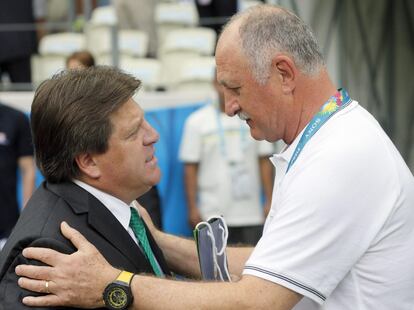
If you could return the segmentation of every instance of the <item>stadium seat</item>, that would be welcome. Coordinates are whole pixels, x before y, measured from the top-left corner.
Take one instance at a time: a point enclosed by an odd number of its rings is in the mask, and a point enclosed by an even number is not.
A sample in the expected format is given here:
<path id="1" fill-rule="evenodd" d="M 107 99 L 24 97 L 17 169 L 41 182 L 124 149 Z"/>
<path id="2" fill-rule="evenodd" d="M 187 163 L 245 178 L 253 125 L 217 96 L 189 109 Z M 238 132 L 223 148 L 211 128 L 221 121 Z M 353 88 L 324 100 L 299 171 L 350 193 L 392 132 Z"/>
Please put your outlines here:
<path id="1" fill-rule="evenodd" d="M 253 6 L 263 4 L 263 2 L 255 0 L 242 0 L 239 2 L 240 7 L 240 11 L 243 11 Z"/>
<path id="2" fill-rule="evenodd" d="M 183 62 L 180 69 L 177 73 L 174 88 L 180 90 L 204 90 L 211 91 L 213 88 L 213 82 L 215 75 L 215 60 L 213 56 L 208 57 L 196 57 L 190 58 Z"/>
<path id="3" fill-rule="evenodd" d="M 39 45 L 39 55 L 56 55 L 67 56 L 76 51 L 80 50 L 85 49 L 86 43 L 85 37 L 83 34 L 67 32 L 52 34 L 46 35 L 40 40 Z"/>
<path id="4" fill-rule="evenodd" d="M 87 41 L 87 47 L 95 57 L 98 57 L 106 55 L 111 55 L 113 50 L 112 31 L 111 26 L 105 25 L 88 24 L 85 29 Z M 126 30 L 122 29 L 117 32 L 118 40 L 118 47 L 120 55 L 127 55 L 135 57 L 145 57 L 148 52 L 148 36 L 145 32 L 138 30 Z"/>
<path id="5" fill-rule="evenodd" d="M 158 38 L 159 44 L 163 45 L 162 44 L 165 37 L 168 32 L 174 29 L 186 27 L 194 27 L 198 25 L 199 21 L 199 17 L 198 12 L 196 6 L 193 2 L 161 2 L 156 5 L 155 11 L 155 22 L 157 26 Z"/>
<path id="6" fill-rule="evenodd" d="M 195 58 L 202 56 L 210 56 L 214 54 L 214 52 L 216 41 L 216 33 L 212 29 L 201 27 L 174 29 L 167 33 L 164 42 L 161 46 L 159 52 L 159 58 L 162 63 L 162 82 L 168 90 L 176 84 L 177 73 L 181 68 L 182 63 L 188 59 Z"/>
<path id="7" fill-rule="evenodd" d="M 161 62 L 155 59 L 145 58 L 134 58 L 126 56 L 127 57 L 121 57 L 120 62 L 120 68 L 127 73 L 133 75 L 139 79 L 143 82 L 142 86 L 144 90 L 156 90 L 160 86 L 161 68 Z"/>
<path id="8" fill-rule="evenodd" d="M 174 29 L 167 33 L 164 41 L 160 46 L 159 56 L 161 57 L 166 54 L 170 53 L 179 52 L 195 52 L 200 55 L 213 55 L 216 43 L 216 32 L 210 28 L 204 27 L 193 27 L 191 28 Z"/>
<path id="9" fill-rule="evenodd" d="M 32 55 L 31 60 L 32 82 L 35 86 L 39 85 L 44 80 L 65 69 L 66 57 L 59 55 L 48 55 L 44 56 L 38 55 Z"/>
<path id="10" fill-rule="evenodd" d="M 66 58 L 73 52 L 85 49 L 86 41 L 84 34 L 62 32 L 64 33 L 60 33 L 47 35 L 42 38 L 39 43 L 39 55 L 34 55 L 31 57 L 32 79 L 33 83 L 37 85 L 44 80 L 64 69 L 65 67 Z"/>
<path id="11" fill-rule="evenodd" d="M 102 6 L 95 8 L 92 12 L 90 22 L 91 24 L 100 25 L 116 25 L 117 23 L 117 17 L 115 9 L 112 5 L 105 5 L 107 6 Z"/>

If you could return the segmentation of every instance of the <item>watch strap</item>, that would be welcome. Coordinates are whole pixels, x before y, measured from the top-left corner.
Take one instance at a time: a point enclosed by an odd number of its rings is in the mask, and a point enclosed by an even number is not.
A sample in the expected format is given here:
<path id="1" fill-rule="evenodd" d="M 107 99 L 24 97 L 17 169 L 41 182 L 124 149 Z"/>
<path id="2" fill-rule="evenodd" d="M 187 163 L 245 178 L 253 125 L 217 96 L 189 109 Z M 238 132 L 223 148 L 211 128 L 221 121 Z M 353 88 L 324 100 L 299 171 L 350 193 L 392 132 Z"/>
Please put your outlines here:
<path id="1" fill-rule="evenodd" d="M 135 274 L 127 271 L 121 271 L 121 272 L 118 276 L 115 281 L 124 283 L 130 286 L 131 281 Z"/>

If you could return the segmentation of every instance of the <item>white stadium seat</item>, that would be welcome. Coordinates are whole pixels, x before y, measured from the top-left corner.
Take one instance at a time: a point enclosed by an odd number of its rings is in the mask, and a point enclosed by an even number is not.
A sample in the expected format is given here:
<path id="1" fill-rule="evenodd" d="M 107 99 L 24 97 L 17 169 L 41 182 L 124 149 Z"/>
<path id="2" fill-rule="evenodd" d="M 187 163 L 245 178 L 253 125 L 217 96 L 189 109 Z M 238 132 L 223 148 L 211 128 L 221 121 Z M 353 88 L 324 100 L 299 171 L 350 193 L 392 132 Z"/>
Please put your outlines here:
<path id="1" fill-rule="evenodd" d="M 65 32 L 61 33 L 45 35 L 40 41 L 39 44 L 39 55 L 58 55 L 67 56 L 76 51 L 85 49 L 86 45 L 86 40 L 84 34 L 76 33 Z"/>
<path id="2" fill-rule="evenodd" d="M 196 27 L 199 22 L 199 17 L 198 12 L 196 6 L 193 2 L 161 2 L 156 5 L 155 12 L 155 22 L 157 26 L 158 41 L 161 46 L 167 33 L 172 30 L 177 28 L 190 27 Z"/>
<path id="3" fill-rule="evenodd" d="M 175 80 L 175 89 L 184 90 L 213 90 L 213 83 L 215 76 L 215 60 L 213 56 L 209 57 L 196 57 L 190 58 L 183 62 Z"/>
<path id="4" fill-rule="evenodd" d="M 185 28 L 172 30 L 166 34 L 165 40 L 160 47 L 159 57 L 160 56 L 173 52 L 181 51 L 194 51 L 198 54 L 203 55 L 213 55 L 216 43 L 216 32 L 210 28 L 204 27 L 194 27 L 190 28 Z"/>
<path id="5" fill-rule="evenodd" d="M 69 55 L 76 51 L 84 50 L 86 46 L 86 40 L 84 34 L 74 33 L 65 33 L 60 33 L 47 35 L 42 38 L 39 43 L 39 55 L 33 55 L 31 58 L 32 80 L 35 85 L 37 85 L 44 80 L 64 69 L 65 69 L 66 59 Z"/>
<path id="6" fill-rule="evenodd" d="M 116 25 L 118 21 L 117 22 L 117 17 L 115 9 L 112 5 L 106 5 L 108 6 L 103 6 L 95 8 L 92 12 L 91 16 L 90 23 L 97 25 Z"/>
<path id="7" fill-rule="evenodd" d="M 148 34 L 139 30 L 125 30 L 123 29 L 118 31 L 117 35 L 118 37 L 118 46 L 120 55 L 129 55 L 135 57 L 145 57 L 148 52 Z M 103 25 L 88 24 L 85 30 L 86 34 L 88 50 L 96 57 L 112 54 L 112 31 L 110 27 Z"/>
<path id="8" fill-rule="evenodd" d="M 146 58 L 142 58 L 122 57 L 120 60 L 120 69 L 136 77 L 142 81 L 144 85 L 142 85 L 145 90 L 154 90 L 160 86 L 161 68 L 161 62 L 155 59 Z"/>

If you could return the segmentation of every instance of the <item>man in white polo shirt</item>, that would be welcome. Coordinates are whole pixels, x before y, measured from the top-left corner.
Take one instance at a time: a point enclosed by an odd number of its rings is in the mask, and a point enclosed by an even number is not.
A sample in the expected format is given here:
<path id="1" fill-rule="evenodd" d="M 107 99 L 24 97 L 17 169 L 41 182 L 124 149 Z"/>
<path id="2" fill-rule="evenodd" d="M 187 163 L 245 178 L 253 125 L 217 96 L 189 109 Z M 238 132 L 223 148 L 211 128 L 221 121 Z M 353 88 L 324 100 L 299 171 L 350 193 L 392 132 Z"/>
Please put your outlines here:
<path id="1" fill-rule="evenodd" d="M 227 248 L 230 273 L 241 276 L 235 283 L 202 283 L 171 281 L 136 274 L 131 284 L 132 291 L 135 298 L 131 309 L 242 309 L 349 310 L 364 309 L 387 310 L 391 309 L 410 310 L 414 309 L 414 177 L 396 149 L 374 118 L 342 89 L 338 90 L 329 77 L 317 44 L 310 30 L 297 16 L 282 8 L 267 6 L 257 6 L 234 17 L 223 31 L 216 50 L 217 74 L 218 80 L 225 88 L 226 114 L 237 115 L 246 121 L 254 139 L 271 141 L 284 140 L 288 146 L 282 153 L 271 158 L 277 169 L 271 209 L 265 224 L 263 236 L 255 248 Z M 75 257 L 40 249 L 28 249 L 25 253 L 28 257 L 40 259 L 52 266 L 43 270 L 34 266 L 20 266 L 16 273 L 39 280 L 19 279 L 23 287 L 40 292 L 45 279 L 57 280 L 50 296 L 25 298 L 24 303 L 32 305 L 71 305 L 80 303 L 82 307 L 97 307 L 102 300 L 101 291 L 92 287 L 98 283 L 101 287 L 115 279 L 120 270 L 110 266 L 84 238 L 73 229 L 64 226 L 63 233 L 75 243 L 79 250 Z M 193 242 L 169 235 L 151 228 L 155 238 L 175 271 L 184 271 L 193 276 L 199 275 L 196 249 Z M 92 257 L 96 261 L 92 269 L 88 262 Z M 81 296 L 77 300 L 69 296 Z"/>

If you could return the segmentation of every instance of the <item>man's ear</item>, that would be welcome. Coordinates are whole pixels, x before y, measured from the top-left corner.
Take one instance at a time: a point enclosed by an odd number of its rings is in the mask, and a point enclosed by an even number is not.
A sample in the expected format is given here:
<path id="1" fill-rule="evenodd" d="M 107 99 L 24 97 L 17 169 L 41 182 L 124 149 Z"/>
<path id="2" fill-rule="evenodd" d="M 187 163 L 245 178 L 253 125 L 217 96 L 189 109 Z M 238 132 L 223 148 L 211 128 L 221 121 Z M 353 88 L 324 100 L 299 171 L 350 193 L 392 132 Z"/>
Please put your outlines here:
<path id="1" fill-rule="evenodd" d="M 286 55 L 280 54 L 274 57 L 272 61 L 272 69 L 278 76 L 281 84 L 282 90 L 285 94 L 292 93 L 295 88 L 296 84 L 296 80 L 298 76 L 298 70 L 295 64 L 291 58 Z"/>
<path id="2" fill-rule="evenodd" d="M 85 153 L 79 155 L 75 157 L 75 160 L 81 172 L 90 178 L 96 179 L 100 177 L 101 173 L 99 167 L 97 166 L 95 161 L 93 157 L 90 153 Z"/>

